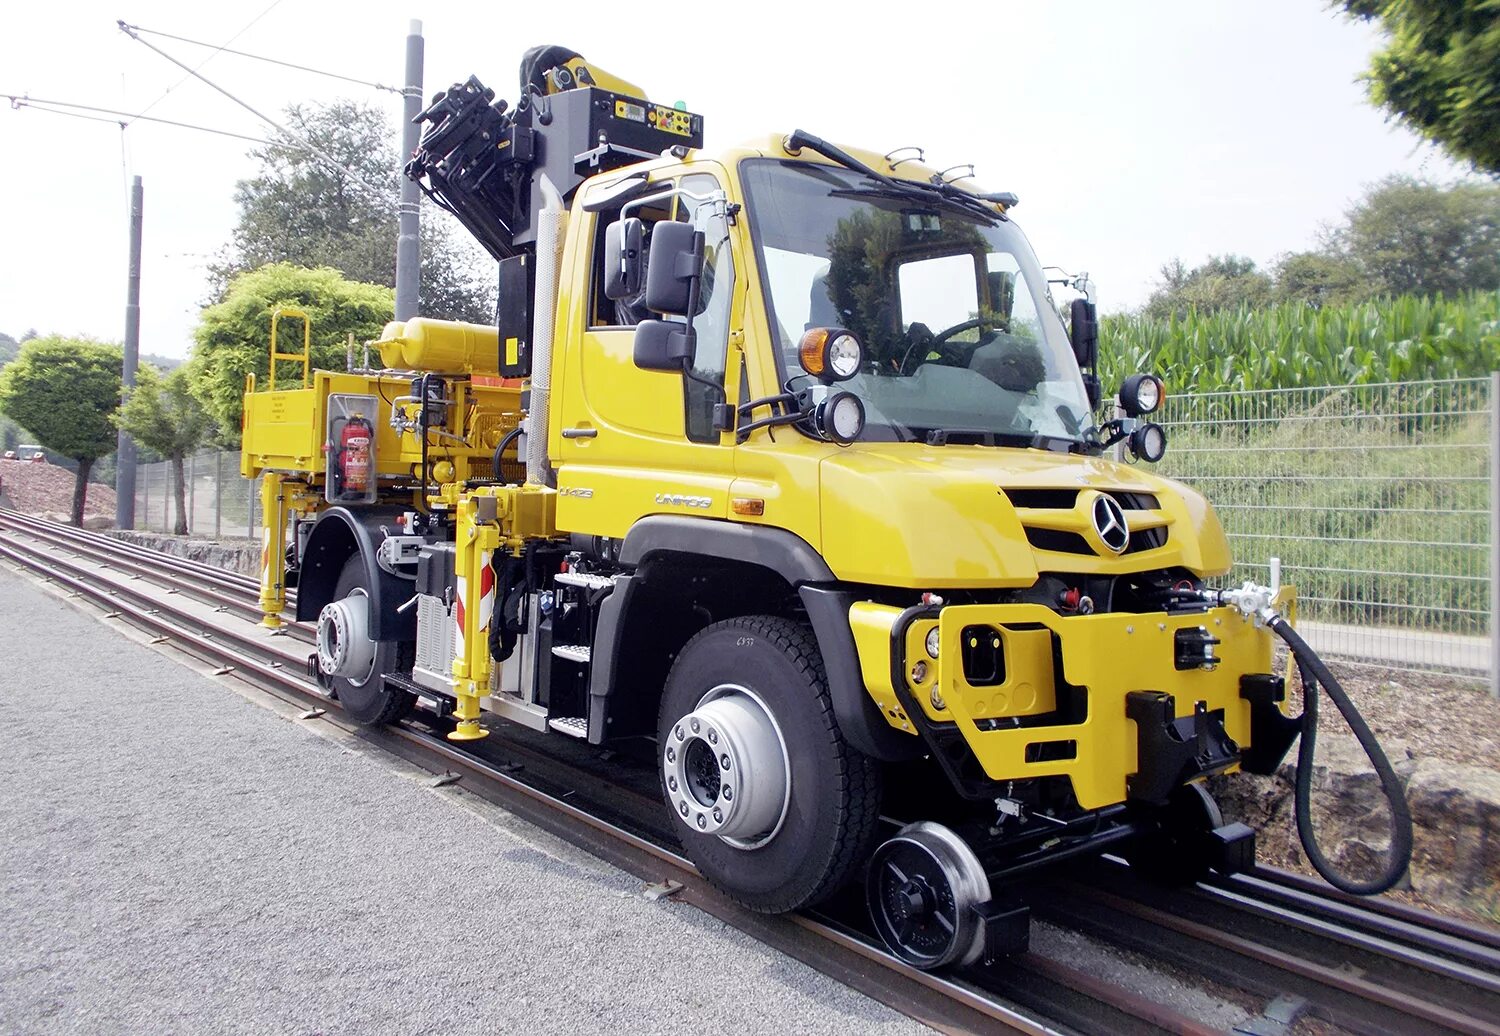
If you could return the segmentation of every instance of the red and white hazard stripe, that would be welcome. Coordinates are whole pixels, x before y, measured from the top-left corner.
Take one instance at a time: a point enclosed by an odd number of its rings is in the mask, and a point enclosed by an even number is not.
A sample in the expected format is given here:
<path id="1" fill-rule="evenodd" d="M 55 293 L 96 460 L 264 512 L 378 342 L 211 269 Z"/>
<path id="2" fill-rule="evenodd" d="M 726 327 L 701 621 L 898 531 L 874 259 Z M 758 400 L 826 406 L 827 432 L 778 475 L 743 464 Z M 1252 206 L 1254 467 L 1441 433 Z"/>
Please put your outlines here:
<path id="1" fill-rule="evenodd" d="M 480 551 L 482 570 L 478 620 L 475 636 L 478 643 L 482 645 L 487 644 L 489 627 L 493 612 L 495 592 L 495 576 L 492 564 L 493 551 Z M 455 666 L 467 661 L 465 627 L 468 578 L 461 574 L 457 578 L 456 597 L 454 613 L 455 623 Z"/>

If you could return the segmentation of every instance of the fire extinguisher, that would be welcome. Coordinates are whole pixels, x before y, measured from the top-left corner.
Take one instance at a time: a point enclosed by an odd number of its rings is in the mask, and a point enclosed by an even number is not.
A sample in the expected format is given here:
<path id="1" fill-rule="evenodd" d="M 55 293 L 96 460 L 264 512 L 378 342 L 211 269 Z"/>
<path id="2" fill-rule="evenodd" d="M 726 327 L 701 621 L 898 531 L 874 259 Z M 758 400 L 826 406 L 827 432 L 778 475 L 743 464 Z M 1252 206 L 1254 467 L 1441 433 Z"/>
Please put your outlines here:
<path id="1" fill-rule="evenodd" d="M 334 466 L 335 494 L 340 499 L 361 499 L 366 496 L 370 487 L 371 469 L 371 449 L 373 426 L 357 412 L 343 423 L 336 449 L 337 458 Z"/>

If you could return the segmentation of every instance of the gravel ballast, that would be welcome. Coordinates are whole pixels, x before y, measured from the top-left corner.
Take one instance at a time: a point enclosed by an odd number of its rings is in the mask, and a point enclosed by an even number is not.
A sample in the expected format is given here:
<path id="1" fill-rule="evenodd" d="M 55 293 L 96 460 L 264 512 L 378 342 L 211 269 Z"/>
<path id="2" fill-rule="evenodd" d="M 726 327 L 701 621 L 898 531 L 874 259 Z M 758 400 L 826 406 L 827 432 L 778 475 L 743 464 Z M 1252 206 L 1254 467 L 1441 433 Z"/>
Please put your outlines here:
<path id="1" fill-rule="evenodd" d="M 919 1025 L 681 904 L 645 899 L 641 883 L 457 789 L 426 787 L 424 775 L 316 721 L 298 722 L 117 631 L 8 571 L 0 570 L 0 830 L 0 1032 L 180 1032 L 432 1033 L 500 1031 L 908 1032 Z"/>

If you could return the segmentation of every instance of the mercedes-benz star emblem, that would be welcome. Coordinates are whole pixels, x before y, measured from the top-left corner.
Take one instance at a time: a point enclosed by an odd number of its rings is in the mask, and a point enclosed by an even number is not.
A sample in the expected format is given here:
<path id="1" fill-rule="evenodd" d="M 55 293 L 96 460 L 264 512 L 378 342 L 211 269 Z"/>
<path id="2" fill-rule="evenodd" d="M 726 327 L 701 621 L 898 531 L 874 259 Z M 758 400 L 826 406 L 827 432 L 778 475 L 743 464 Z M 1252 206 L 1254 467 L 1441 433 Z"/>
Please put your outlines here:
<path id="1" fill-rule="evenodd" d="M 1123 553 L 1129 545 L 1130 534 L 1124 510 L 1114 498 L 1103 493 L 1095 498 L 1091 510 L 1093 525 L 1102 543 L 1110 550 L 1117 554 Z"/>

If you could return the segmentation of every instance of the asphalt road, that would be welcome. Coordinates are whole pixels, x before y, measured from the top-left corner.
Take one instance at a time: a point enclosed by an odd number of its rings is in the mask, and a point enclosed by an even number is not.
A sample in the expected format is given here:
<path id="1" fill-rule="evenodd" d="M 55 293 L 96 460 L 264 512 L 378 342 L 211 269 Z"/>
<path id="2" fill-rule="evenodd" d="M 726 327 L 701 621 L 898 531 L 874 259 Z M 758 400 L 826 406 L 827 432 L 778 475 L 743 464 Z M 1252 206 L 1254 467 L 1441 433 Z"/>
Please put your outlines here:
<path id="1" fill-rule="evenodd" d="M 321 724 L 252 702 L 231 687 L 116 631 L 4 569 L 0 573 L 0 1033 L 321 1033 L 616 1032 L 783 1033 L 919 1031 L 914 1023 L 682 904 L 644 899 L 641 883 L 457 789 L 428 789 L 423 774 Z"/>

